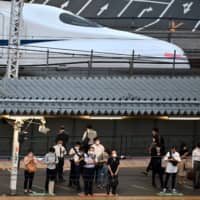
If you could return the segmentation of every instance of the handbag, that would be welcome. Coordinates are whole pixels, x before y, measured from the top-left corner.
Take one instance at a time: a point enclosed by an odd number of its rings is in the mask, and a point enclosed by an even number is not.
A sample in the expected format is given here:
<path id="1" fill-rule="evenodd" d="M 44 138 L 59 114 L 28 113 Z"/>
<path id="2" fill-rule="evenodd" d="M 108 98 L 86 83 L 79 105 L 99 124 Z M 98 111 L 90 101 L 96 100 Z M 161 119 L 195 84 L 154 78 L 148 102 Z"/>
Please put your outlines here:
<path id="1" fill-rule="evenodd" d="M 177 160 L 172 160 L 170 161 L 173 166 L 177 166 L 178 162 Z M 168 158 L 173 158 L 174 159 L 172 156 L 171 150 L 170 152 L 170 157 Z"/>
<path id="2" fill-rule="evenodd" d="M 85 164 L 86 166 L 86 163 L 84 159 L 84 156 L 79 154 L 77 150 L 73 147 L 73 149 L 75 153 L 79 158 L 80 160 L 79 164 L 82 168 Z"/>
<path id="3" fill-rule="evenodd" d="M 37 168 L 35 163 L 33 162 L 35 161 L 31 161 L 26 165 L 26 169 L 29 173 L 33 173 L 36 172 Z"/>

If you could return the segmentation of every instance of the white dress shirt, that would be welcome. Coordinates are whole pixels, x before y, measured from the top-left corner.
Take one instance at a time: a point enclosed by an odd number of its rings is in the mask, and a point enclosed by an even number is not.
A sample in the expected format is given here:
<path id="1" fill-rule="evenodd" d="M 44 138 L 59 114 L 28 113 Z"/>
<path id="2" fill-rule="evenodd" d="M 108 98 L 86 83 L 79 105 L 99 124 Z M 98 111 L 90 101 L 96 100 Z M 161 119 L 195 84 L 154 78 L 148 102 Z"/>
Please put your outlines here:
<path id="1" fill-rule="evenodd" d="M 178 165 L 174 166 L 170 161 L 168 161 L 169 156 L 170 158 L 170 152 L 169 152 L 165 155 L 164 160 L 167 161 L 166 169 L 166 173 L 177 173 L 178 169 Z M 180 162 L 181 161 L 180 154 L 177 152 L 173 153 L 172 152 L 172 156 L 176 161 Z"/>
<path id="2" fill-rule="evenodd" d="M 88 144 L 91 145 L 94 143 L 94 140 L 97 136 L 97 132 L 95 130 L 91 129 L 87 129 L 84 133 L 82 139 L 83 142 L 87 136 L 89 139 L 89 140 Z"/>
<path id="3" fill-rule="evenodd" d="M 200 161 L 200 148 L 196 147 L 192 152 L 192 163 L 194 167 L 194 161 Z"/>
<path id="4" fill-rule="evenodd" d="M 104 149 L 104 146 L 102 144 L 98 144 L 97 146 L 97 144 L 93 144 L 92 147 L 94 147 L 94 152 L 98 161 L 100 161 L 102 159 L 105 147 Z"/>
<path id="5" fill-rule="evenodd" d="M 61 158 L 65 157 L 63 156 L 66 155 L 67 152 L 66 151 L 65 147 L 61 144 L 58 144 L 54 146 L 56 156 L 60 158 Z"/>

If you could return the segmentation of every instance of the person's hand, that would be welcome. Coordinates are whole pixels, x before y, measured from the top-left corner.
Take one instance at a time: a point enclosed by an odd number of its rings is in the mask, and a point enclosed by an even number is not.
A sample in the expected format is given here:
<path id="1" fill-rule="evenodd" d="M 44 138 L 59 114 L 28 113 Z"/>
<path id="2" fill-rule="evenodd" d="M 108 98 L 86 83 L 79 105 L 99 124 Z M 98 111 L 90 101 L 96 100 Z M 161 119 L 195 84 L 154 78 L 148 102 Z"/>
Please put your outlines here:
<path id="1" fill-rule="evenodd" d="M 111 171 L 111 175 L 113 178 L 114 175 Z"/>

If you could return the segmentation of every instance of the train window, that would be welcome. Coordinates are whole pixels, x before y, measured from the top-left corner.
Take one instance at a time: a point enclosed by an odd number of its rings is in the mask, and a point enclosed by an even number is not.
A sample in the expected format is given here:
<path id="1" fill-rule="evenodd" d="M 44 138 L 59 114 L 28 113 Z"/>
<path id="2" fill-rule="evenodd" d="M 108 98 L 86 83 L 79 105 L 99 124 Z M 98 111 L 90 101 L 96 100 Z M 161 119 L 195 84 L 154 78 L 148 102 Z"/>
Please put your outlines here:
<path id="1" fill-rule="evenodd" d="M 98 24 L 89 20 L 83 18 L 79 16 L 74 16 L 76 15 L 66 13 L 62 13 L 61 15 L 60 13 L 60 20 L 64 23 L 65 23 L 78 26 L 93 27 L 100 27 L 102 26 Z"/>

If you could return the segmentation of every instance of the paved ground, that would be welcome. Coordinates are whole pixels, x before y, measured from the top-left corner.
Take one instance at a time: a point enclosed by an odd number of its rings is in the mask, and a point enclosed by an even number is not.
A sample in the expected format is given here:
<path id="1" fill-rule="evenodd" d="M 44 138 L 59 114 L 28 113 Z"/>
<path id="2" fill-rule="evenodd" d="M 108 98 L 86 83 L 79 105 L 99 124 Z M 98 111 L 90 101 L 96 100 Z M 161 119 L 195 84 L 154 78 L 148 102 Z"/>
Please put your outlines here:
<path id="1" fill-rule="evenodd" d="M 122 196 L 157 196 L 157 193 L 161 190 L 158 188 L 153 188 L 151 185 L 151 177 L 149 176 L 145 176 L 140 172 L 144 170 L 142 168 L 122 168 L 120 172 L 120 177 L 119 175 L 120 183 L 118 189 L 118 193 Z M 43 169 L 39 169 L 36 174 L 35 179 L 33 185 L 33 190 L 38 193 L 43 193 L 44 188 L 45 174 L 45 170 Z M 77 191 L 73 188 L 68 188 L 67 185 L 67 180 L 66 182 L 59 184 L 56 185 L 56 194 L 60 196 L 66 195 L 69 196 L 77 196 Z M 1 178 L 0 187 L 0 194 L 9 194 L 9 171 L 7 170 L 1 170 L 0 173 Z M 196 196 L 200 195 L 200 190 L 194 191 L 192 188 L 192 182 L 188 181 L 185 186 L 181 186 L 177 185 L 177 189 L 185 195 L 183 196 Z M 18 186 L 17 194 L 19 195 L 23 195 L 23 170 L 21 169 L 19 173 Z M 95 188 L 95 193 L 99 196 L 104 196 L 105 192 L 105 190 L 100 190 Z M 68 171 L 69 170 L 65 171 L 65 179 L 68 180 Z"/>
<path id="2" fill-rule="evenodd" d="M 140 197 L 136 196 L 132 197 L 119 196 L 117 197 L 95 197 L 95 199 L 102 200 L 114 199 L 119 200 L 178 200 L 176 199 L 185 200 L 199 200 L 199 197 L 193 197 L 189 196 L 181 197 L 165 197 L 167 198 L 151 196 L 145 197 Z M 36 197 L 25 197 L 17 196 L 19 197 L 14 196 L 10 197 L 5 196 L 0 198 L 2 200 L 32 200 L 36 198 Z M 57 196 L 55 197 L 38 197 L 37 196 L 37 200 L 66 200 L 66 196 L 62 196 L 58 197 Z M 89 199 L 94 200 L 94 197 L 89 197 L 85 198 L 79 197 L 69 196 L 68 195 L 67 200 L 82 200 L 84 199 L 91 200 Z"/>

